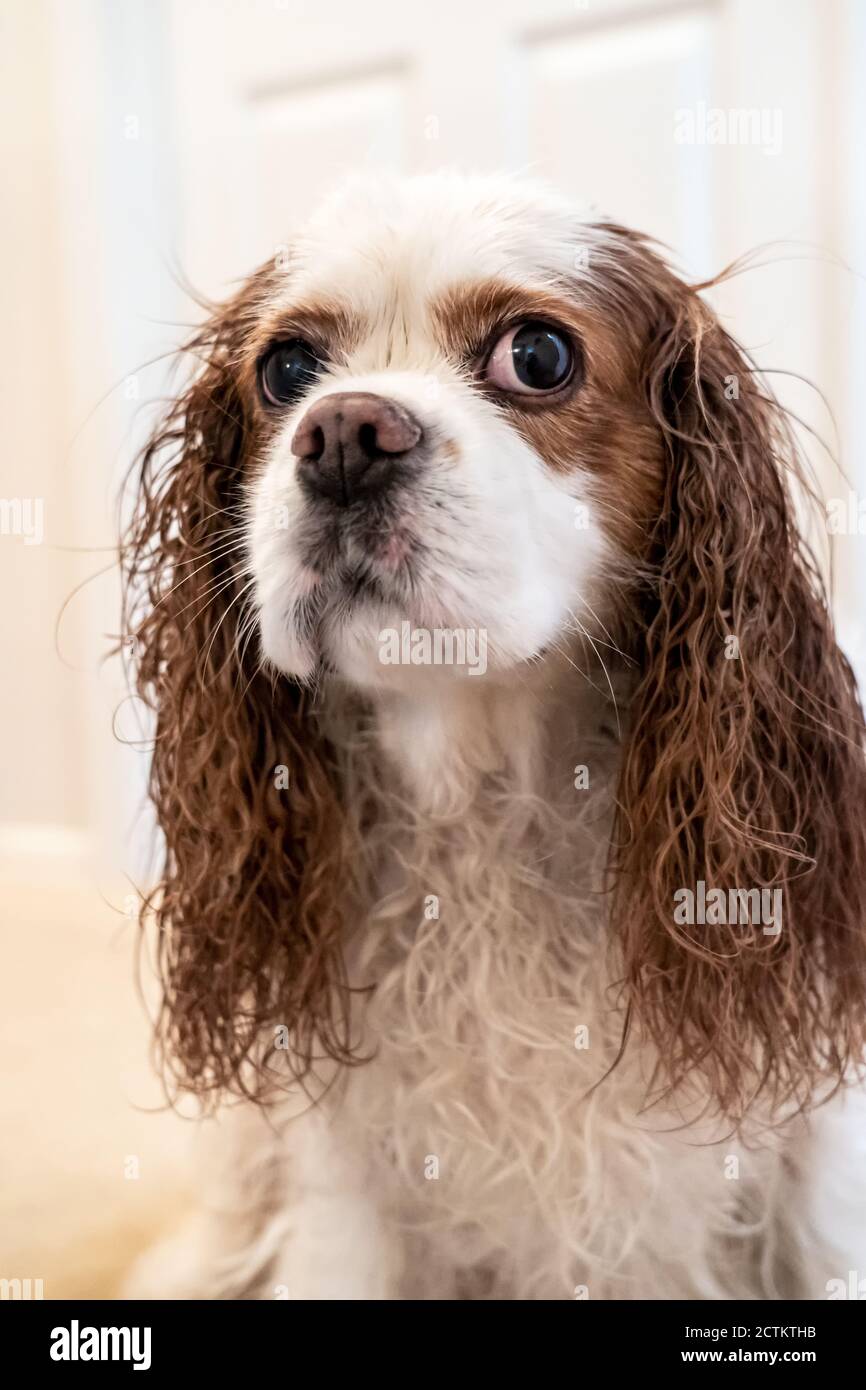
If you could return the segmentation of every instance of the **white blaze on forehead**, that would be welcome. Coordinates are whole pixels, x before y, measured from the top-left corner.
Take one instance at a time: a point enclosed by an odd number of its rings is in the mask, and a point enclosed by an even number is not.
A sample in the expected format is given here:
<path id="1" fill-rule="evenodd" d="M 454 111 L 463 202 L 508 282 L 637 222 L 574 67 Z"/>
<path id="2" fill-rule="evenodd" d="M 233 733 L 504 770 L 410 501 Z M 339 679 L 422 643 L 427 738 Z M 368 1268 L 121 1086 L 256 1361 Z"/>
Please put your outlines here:
<path id="1" fill-rule="evenodd" d="M 465 176 L 447 173 L 406 179 L 355 178 L 326 200 L 294 237 L 285 301 L 307 302 L 321 296 L 338 299 L 359 316 L 374 319 L 385 310 L 399 310 L 417 324 L 422 307 L 460 281 L 499 278 L 525 288 L 546 289 L 562 277 L 581 273 L 578 249 L 585 236 L 586 211 L 563 200 L 545 188 L 501 176 Z"/>

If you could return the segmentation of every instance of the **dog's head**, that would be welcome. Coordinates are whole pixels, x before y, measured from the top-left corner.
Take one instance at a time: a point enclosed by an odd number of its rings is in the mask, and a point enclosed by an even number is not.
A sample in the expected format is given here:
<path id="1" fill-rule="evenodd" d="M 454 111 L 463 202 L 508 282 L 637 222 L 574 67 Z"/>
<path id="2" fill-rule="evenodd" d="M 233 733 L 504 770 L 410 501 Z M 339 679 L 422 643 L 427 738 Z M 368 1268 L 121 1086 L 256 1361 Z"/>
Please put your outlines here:
<path id="1" fill-rule="evenodd" d="M 866 871 L 862 722 L 851 672 L 836 646 L 817 574 L 798 537 L 788 485 L 800 470 L 783 412 L 697 293 L 678 279 L 640 236 L 606 222 L 589 222 L 553 195 L 506 181 L 441 177 L 350 188 L 311 219 L 284 255 L 259 270 L 193 340 L 201 368 L 144 453 L 138 507 L 124 552 L 140 688 L 157 709 L 152 788 L 168 849 L 158 900 L 169 1040 L 187 1081 L 204 1089 L 238 1080 L 268 1025 L 289 1027 L 301 1070 L 317 1047 L 344 1061 L 352 1057 L 340 961 L 341 805 L 331 758 L 310 714 L 311 689 L 332 674 L 365 691 L 477 676 L 508 682 L 579 628 L 611 621 L 640 669 L 623 755 L 612 856 L 612 919 L 619 935 L 630 1017 L 657 1042 L 672 1084 L 698 1069 L 722 1110 L 738 1114 L 756 1092 L 802 1097 L 819 1076 L 838 1080 L 863 1044 L 866 953 L 856 888 Z M 777 935 L 724 926 L 702 932 L 675 920 L 676 894 L 702 881 L 712 888 L 780 891 L 784 926 Z M 412 660 L 417 633 L 457 633 L 444 666 Z"/>
<path id="2" fill-rule="evenodd" d="M 282 673 L 303 681 L 328 668 L 368 688 L 413 680 L 417 666 L 389 659 L 388 634 L 455 630 L 492 672 L 508 671 L 563 638 L 576 608 L 594 595 L 606 553 L 618 556 L 652 514 L 660 477 L 660 445 L 650 412 L 636 394 L 638 341 L 603 313 L 583 256 L 604 256 L 617 234 L 577 228 L 570 211 L 553 200 L 495 184 L 433 179 L 387 189 L 358 186 L 324 209 L 296 242 L 285 270 L 262 272 L 256 327 L 245 347 L 249 412 L 259 473 L 250 480 L 249 549 L 264 654 Z M 459 678 L 478 669 L 466 661 L 445 665 L 443 675 Z M 621 523 L 625 491 L 631 492 L 629 527 Z"/>

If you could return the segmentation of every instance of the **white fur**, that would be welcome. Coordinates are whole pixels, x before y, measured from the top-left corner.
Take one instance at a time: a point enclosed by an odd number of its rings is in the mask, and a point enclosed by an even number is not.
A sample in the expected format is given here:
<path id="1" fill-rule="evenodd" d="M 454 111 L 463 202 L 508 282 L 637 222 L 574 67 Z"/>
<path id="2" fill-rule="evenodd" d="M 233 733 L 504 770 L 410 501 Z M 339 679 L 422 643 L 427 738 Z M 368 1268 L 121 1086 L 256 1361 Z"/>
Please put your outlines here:
<path id="1" fill-rule="evenodd" d="M 763 1131 L 758 1115 L 741 1142 L 700 1120 L 701 1094 L 662 1107 L 648 1103 L 653 1054 L 634 1047 L 614 1069 L 624 1019 L 611 985 L 619 974 L 602 885 L 618 753 L 617 716 L 627 703 L 627 687 L 611 688 L 579 628 L 603 640 L 605 574 L 617 560 L 594 527 L 575 529 L 575 502 L 588 503 L 581 469 L 556 476 L 437 348 L 428 316 L 431 298 L 458 281 L 493 276 L 543 288 L 566 274 L 580 287 L 575 252 L 585 234 L 578 212 L 543 193 L 501 181 L 444 179 L 373 188 L 362 182 L 321 211 L 297 239 L 284 302 L 337 295 L 367 327 L 353 356 L 324 376 L 278 431 L 251 492 L 248 540 L 263 652 L 278 673 L 310 681 L 327 659 L 323 715 L 341 746 L 350 807 L 377 807 L 347 911 L 346 957 L 353 983 L 376 986 L 357 1018 L 373 1060 L 338 1076 L 322 1072 L 315 1108 L 294 1097 L 274 1114 L 224 1114 L 219 1132 L 244 1129 L 219 1206 L 223 1236 L 171 1285 L 165 1263 L 155 1292 L 291 1298 L 691 1298 L 824 1296 L 826 1281 L 866 1267 L 866 1205 L 862 1172 L 837 1200 L 828 1162 L 843 1170 L 863 1128 L 851 1098 L 781 1131 Z M 347 606 L 336 577 L 316 574 L 303 555 L 304 528 L 311 525 L 288 445 L 310 402 L 346 388 L 384 393 L 414 413 L 435 446 L 400 523 L 426 548 L 417 584 L 400 592 L 392 554 L 352 556 L 397 586 L 392 600 Z M 407 618 L 415 625 L 483 628 L 489 637 L 490 669 L 481 681 L 379 662 L 377 634 Z M 345 713 L 341 689 L 360 687 L 373 703 L 373 727 L 356 727 Z M 574 787 L 575 766 L 589 766 L 590 788 Z M 192 1234 L 180 1245 L 189 1264 Z"/>

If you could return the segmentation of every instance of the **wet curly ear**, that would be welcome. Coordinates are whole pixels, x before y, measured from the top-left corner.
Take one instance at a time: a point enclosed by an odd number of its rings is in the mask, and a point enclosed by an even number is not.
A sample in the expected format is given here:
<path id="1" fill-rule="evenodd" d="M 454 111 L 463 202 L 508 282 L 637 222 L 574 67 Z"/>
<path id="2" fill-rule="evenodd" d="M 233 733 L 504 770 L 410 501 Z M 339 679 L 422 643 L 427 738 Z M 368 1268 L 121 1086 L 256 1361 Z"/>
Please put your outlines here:
<path id="1" fill-rule="evenodd" d="M 339 946 L 340 920 L 335 895 L 342 853 L 341 815 L 331 754 L 317 727 L 305 693 L 284 678 L 274 683 L 262 672 L 246 599 L 242 506 L 251 442 L 250 419 L 233 370 L 245 335 L 255 322 L 258 276 L 211 318 L 186 347 L 203 365 L 144 448 L 134 475 L 136 505 L 124 539 L 125 631 L 131 636 L 136 688 L 156 717 L 149 790 L 164 839 L 162 878 L 147 898 L 158 928 L 158 956 L 164 991 L 157 1036 L 169 1070 L 183 1087 L 203 1094 L 235 1089 L 261 1098 L 274 1074 L 305 1076 L 315 1054 L 352 1061 Z M 291 1048 L 273 1052 L 276 1037 Z"/>
<path id="2" fill-rule="evenodd" d="M 632 1016 L 658 1049 L 663 1094 L 692 1077 L 726 1116 L 737 1119 L 760 1093 L 773 1108 L 804 1103 L 822 1082 L 835 1087 L 863 1056 L 866 1033 L 866 929 L 861 890 L 866 880 L 866 772 L 863 718 L 851 669 L 838 647 L 817 569 L 798 532 L 788 482 L 804 478 L 788 421 L 736 344 L 694 292 L 667 276 L 666 318 L 649 349 L 643 372 L 649 407 L 664 444 L 664 498 L 650 544 L 637 641 L 642 667 L 622 769 L 612 855 L 615 901 Z M 724 923 L 716 906 L 699 923 L 701 886 L 711 889 L 751 891 L 748 923 Z"/>

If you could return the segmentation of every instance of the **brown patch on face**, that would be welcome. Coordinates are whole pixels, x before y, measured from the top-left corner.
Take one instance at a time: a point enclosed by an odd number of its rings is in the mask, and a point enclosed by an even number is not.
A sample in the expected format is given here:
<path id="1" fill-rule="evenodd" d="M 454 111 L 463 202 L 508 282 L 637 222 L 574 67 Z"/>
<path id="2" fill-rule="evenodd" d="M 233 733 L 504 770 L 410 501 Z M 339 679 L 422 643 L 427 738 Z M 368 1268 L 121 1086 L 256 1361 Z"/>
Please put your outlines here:
<path id="1" fill-rule="evenodd" d="M 299 337 L 310 343 L 322 361 L 341 362 L 356 347 L 361 334 L 361 324 L 337 299 L 314 299 L 264 314 L 249 348 L 256 360 L 270 344 Z"/>
<path id="2" fill-rule="evenodd" d="M 361 326 L 336 299 L 316 299 L 277 309 L 273 307 L 273 275 L 264 284 L 258 304 L 258 314 L 250 323 L 233 364 L 239 390 L 247 405 L 255 445 L 264 442 L 281 424 L 281 412 L 265 410 L 261 399 L 257 377 L 260 359 L 271 345 L 298 337 L 309 343 L 323 363 L 343 363 L 360 336 Z"/>
<path id="3" fill-rule="evenodd" d="M 508 413 L 516 430 L 552 470 L 560 473 L 580 470 L 588 479 L 588 489 L 605 529 L 617 547 L 635 555 L 645 549 L 647 533 L 660 504 L 662 480 L 662 440 L 641 393 L 640 369 L 642 344 L 638 325 L 615 314 L 606 315 L 602 304 L 582 303 L 563 292 L 529 290 L 494 281 L 457 284 L 433 306 L 433 317 L 440 343 L 449 356 L 471 366 L 478 379 L 478 387 Z M 565 330 L 583 352 L 584 378 L 550 396 L 508 394 L 484 382 L 482 372 L 488 355 L 503 332 L 525 319 L 539 319 Z"/>

